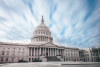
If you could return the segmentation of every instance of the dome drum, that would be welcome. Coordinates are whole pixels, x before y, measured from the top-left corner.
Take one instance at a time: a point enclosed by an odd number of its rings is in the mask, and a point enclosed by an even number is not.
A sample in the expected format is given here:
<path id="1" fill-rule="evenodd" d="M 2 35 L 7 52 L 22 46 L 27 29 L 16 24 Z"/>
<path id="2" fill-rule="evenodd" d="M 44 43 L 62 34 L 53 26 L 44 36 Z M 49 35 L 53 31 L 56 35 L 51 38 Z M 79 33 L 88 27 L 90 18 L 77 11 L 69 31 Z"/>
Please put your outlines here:
<path id="1" fill-rule="evenodd" d="M 41 42 L 44 43 L 49 43 L 47 42 L 53 43 L 53 38 L 42 36 L 39 36 L 31 38 L 31 42 L 33 43 L 37 43 Z"/>

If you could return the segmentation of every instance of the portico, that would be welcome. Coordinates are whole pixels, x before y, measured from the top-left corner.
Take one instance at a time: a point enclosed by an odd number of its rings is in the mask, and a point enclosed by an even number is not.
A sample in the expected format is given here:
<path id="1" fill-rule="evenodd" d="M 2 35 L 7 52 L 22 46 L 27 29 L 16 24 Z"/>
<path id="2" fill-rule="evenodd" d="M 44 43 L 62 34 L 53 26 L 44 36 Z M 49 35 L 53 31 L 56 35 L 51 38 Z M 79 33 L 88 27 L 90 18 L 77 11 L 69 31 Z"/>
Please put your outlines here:
<path id="1" fill-rule="evenodd" d="M 32 62 L 32 59 L 40 59 L 41 55 L 42 56 L 48 57 L 47 56 L 49 57 L 50 56 L 54 57 L 52 56 L 62 56 L 63 58 L 63 50 L 65 49 L 61 49 L 57 46 L 53 44 L 51 44 L 51 46 L 48 42 L 47 44 L 45 44 L 37 46 L 32 46 L 34 47 L 30 46 L 29 47 L 29 57 Z M 50 45 L 48 47 L 48 44 Z"/>

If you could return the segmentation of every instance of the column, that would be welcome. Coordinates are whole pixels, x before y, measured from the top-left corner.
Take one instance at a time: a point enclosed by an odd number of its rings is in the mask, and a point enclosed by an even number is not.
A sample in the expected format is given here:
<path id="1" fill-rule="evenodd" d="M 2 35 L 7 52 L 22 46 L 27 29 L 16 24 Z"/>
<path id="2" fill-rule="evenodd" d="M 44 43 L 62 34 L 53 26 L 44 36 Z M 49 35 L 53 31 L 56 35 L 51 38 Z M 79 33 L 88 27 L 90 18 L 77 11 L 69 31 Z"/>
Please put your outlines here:
<path id="1" fill-rule="evenodd" d="M 48 36 L 47 38 L 47 43 L 48 41 Z"/>
<path id="2" fill-rule="evenodd" d="M 61 48 L 60 50 L 60 56 L 61 54 Z"/>
<path id="3" fill-rule="evenodd" d="M 64 56 L 64 48 L 63 50 L 62 54 L 63 52 L 63 58 Z"/>
<path id="4" fill-rule="evenodd" d="M 33 47 L 32 49 L 32 57 L 33 55 Z"/>
<path id="5" fill-rule="evenodd" d="M 60 55 L 60 49 L 58 49 L 58 55 Z"/>
<path id="6" fill-rule="evenodd" d="M 38 43 L 39 41 L 39 36 L 38 38 Z"/>
<path id="7" fill-rule="evenodd" d="M 44 57 L 45 55 L 45 46 L 44 48 Z"/>
<path id="8" fill-rule="evenodd" d="M 60 53 L 62 56 L 62 52 L 61 54 L 62 49 L 60 49 Z"/>
<path id="9" fill-rule="evenodd" d="M 47 36 L 46 38 L 46 43 L 47 41 Z"/>
<path id="10" fill-rule="evenodd" d="M 44 42 L 44 38 L 43 36 L 43 40 Z"/>
<path id="11" fill-rule="evenodd" d="M 52 57 L 52 47 L 51 49 L 51 53 L 50 51 Z"/>
<path id="12" fill-rule="evenodd" d="M 40 56 L 41 54 L 41 46 L 40 48 Z"/>
<path id="13" fill-rule="evenodd" d="M 31 52 L 30 54 L 31 51 L 29 46 L 29 56 L 31 56 Z"/>
<path id="14" fill-rule="evenodd" d="M 30 56 L 29 53 L 30 48 L 28 48 L 28 56 Z"/>
<path id="15" fill-rule="evenodd" d="M 48 57 L 49 55 L 49 47 L 48 49 Z"/>
<path id="16" fill-rule="evenodd" d="M 44 47 L 43 49 L 43 57 L 44 55 Z"/>
<path id="17" fill-rule="evenodd" d="M 39 36 L 39 40 L 40 42 L 40 38 Z"/>
<path id="18" fill-rule="evenodd" d="M 46 41 L 46 36 L 45 39 L 44 41 Z"/>
<path id="19" fill-rule="evenodd" d="M 60 56 L 60 49 L 58 51 Z"/>
<path id="20" fill-rule="evenodd" d="M 98 58 L 99 56 L 98 61 L 100 61 L 99 49 L 98 47 Z"/>
<path id="21" fill-rule="evenodd" d="M 41 42 L 41 38 L 40 36 L 40 40 Z"/>
<path id="22" fill-rule="evenodd" d="M 57 56 L 58 54 L 58 47 L 56 53 L 57 51 Z"/>
<path id="23" fill-rule="evenodd" d="M 45 38 L 44 36 L 44 40 L 45 42 Z"/>
<path id="24" fill-rule="evenodd" d="M 39 41 L 38 37 L 37 36 L 37 41 Z"/>
<path id="25" fill-rule="evenodd" d="M 45 46 L 44 48 L 44 57 L 45 55 Z"/>
<path id="26" fill-rule="evenodd" d="M 43 38 L 42 36 L 42 40 L 43 42 Z"/>
<path id="27" fill-rule="evenodd" d="M 45 38 L 44 36 L 44 40 L 45 42 Z"/>
<path id="28" fill-rule="evenodd" d="M 62 48 L 61 50 L 61 57 L 62 55 Z"/>
<path id="29" fill-rule="evenodd" d="M 54 57 L 54 47 L 52 50 L 53 55 Z"/>
<path id="30" fill-rule="evenodd" d="M 43 39 L 42 41 L 44 41 L 44 36 Z"/>
<path id="31" fill-rule="evenodd" d="M 34 59 L 35 57 L 35 46 L 34 48 Z"/>
<path id="32" fill-rule="evenodd" d="M 37 48 L 37 57 L 38 55 L 38 46 Z"/>
<path id="33" fill-rule="evenodd" d="M 52 49 L 51 47 L 51 49 L 51 56 L 53 56 L 52 52 L 53 54 Z"/>
<path id="34" fill-rule="evenodd" d="M 48 43 L 49 41 L 49 36 L 48 38 Z"/>
<path id="35" fill-rule="evenodd" d="M 50 57 L 51 55 L 51 47 L 50 49 Z"/>
<path id="36" fill-rule="evenodd" d="M 30 47 L 27 48 L 28 53 L 27 51 L 28 55 L 27 54 L 28 57 L 28 61 L 29 63 L 29 59 L 30 53 L 29 54 Z"/>
<path id="37" fill-rule="evenodd" d="M 56 55 L 56 47 L 55 49 L 55 57 Z"/>
<path id="38" fill-rule="evenodd" d="M 48 36 L 47 38 L 47 43 L 48 41 Z"/>
<path id="39" fill-rule="evenodd" d="M 42 40 L 43 42 L 43 38 L 42 36 Z"/>
<path id="40" fill-rule="evenodd" d="M 41 37 L 41 42 L 42 40 L 42 35 Z"/>
<path id="41" fill-rule="evenodd" d="M 45 57 L 46 55 L 46 47 L 45 49 Z"/>
<path id="42" fill-rule="evenodd" d="M 31 48 L 31 57 L 32 57 L 32 46 Z M 32 58 L 31 58 L 31 62 L 32 62 Z"/>
<path id="43" fill-rule="evenodd" d="M 32 46 L 31 48 L 31 57 L 32 55 Z"/>
<path id="44" fill-rule="evenodd" d="M 54 51 L 54 57 L 55 55 L 55 48 L 53 49 Z"/>

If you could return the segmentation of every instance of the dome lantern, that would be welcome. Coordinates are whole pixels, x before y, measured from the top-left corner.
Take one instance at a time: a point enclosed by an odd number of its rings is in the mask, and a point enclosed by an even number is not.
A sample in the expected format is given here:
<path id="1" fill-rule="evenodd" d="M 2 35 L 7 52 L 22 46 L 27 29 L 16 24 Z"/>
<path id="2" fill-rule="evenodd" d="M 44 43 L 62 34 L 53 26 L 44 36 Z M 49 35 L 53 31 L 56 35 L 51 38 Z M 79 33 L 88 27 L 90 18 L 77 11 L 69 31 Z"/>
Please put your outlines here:
<path id="1" fill-rule="evenodd" d="M 45 24 L 44 23 L 44 20 L 42 15 L 41 23 Z"/>

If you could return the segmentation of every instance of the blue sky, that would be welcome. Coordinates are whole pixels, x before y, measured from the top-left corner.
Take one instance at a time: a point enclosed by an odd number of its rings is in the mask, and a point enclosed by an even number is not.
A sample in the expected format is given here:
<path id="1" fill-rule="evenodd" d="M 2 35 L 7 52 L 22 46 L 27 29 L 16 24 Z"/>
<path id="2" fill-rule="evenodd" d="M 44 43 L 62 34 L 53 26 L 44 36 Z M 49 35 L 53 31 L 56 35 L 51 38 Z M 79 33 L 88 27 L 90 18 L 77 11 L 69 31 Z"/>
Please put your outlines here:
<path id="1" fill-rule="evenodd" d="M 3 42 L 14 42 L 25 43 L 29 43 L 31 38 L 33 34 L 33 32 L 36 26 L 40 24 L 42 16 L 43 14 L 44 19 L 44 23 L 48 26 L 51 32 L 54 39 L 54 43 L 56 44 L 65 46 L 70 47 L 84 48 L 93 47 L 99 47 L 100 45 L 100 0 L 0 0 L 0 41 Z"/>

